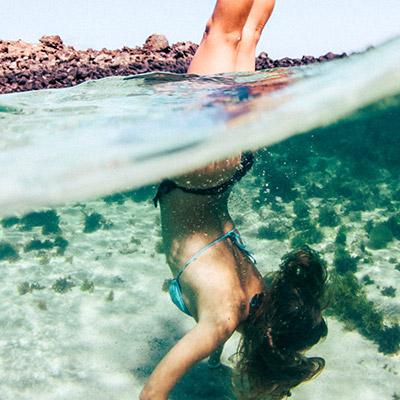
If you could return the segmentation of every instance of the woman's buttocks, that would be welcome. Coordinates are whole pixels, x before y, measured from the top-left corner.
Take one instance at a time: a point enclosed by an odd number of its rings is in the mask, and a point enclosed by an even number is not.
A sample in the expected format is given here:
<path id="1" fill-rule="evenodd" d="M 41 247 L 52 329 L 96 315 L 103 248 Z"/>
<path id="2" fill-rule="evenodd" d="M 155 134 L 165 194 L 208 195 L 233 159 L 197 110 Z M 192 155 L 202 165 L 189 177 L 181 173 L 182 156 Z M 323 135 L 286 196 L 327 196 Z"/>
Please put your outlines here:
<path id="1" fill-rule="evenodd" d="M 181 237 L 185 237 L 196 232 L 208 232 L 215 231 L 222 232 L 226 224 L 230 219 L 227 207 L 228 192 L 221 195 L 211 195 L 209 196 L 184 193 L 178 189 L 165 196 L 160 203 L 162 232 L 164 237 L 172 236 L 177 238 Z"/>

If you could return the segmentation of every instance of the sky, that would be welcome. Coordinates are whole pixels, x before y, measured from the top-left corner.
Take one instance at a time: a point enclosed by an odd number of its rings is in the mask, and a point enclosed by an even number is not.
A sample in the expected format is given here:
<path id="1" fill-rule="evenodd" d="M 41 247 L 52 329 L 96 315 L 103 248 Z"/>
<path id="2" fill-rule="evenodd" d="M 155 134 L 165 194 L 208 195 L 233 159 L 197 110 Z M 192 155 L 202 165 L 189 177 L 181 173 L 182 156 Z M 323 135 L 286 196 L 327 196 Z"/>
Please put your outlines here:
<path id="1" fill-rule="evenodd" d="M 199 43 L 206 21 L 211 14 L 215 4 L 215 0 L 91 0 L 0 0 L 0 39 L 13 40 L 20 39 L 30 42 L 35 42 L 44 34 L 59 34 L 65 43 L 80 49 L 90 48 L 100 49 L 104 47 L 113 49 L 125 46 L 132 47 L 142 45 L 147 37 L 153 33 L 162 33 L 172 42 L 189 40 Z M 390 38 L 400 35 L 400 0 L 276 0 L 276 7 L 260 41 L 257 52 L 266 51 L 272 58 L 295 57 L 303 55 L 321 55 L 329 51 L 340 52 L 350 52 L 364 49 L 371 45 L 376 45 Z"/>

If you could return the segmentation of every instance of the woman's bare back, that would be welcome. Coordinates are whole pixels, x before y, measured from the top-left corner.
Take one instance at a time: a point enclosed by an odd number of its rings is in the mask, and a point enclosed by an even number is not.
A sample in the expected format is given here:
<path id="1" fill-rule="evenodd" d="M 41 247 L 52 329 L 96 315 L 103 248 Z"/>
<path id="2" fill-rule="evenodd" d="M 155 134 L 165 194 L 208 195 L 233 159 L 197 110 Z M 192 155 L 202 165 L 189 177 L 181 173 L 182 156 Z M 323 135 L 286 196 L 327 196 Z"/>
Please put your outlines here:
<path id="1" fill-rule="evenodd" d="M 199 317 L 199 313 L 211 311 L 216 314 L 236 313 L 240 320 L 245 319 L 248 308 L 249 299 L 256 293 L 262 291 L 262 279 L 252 262 L 233 244 L 231 239 L 227 238 L 211 248 L 189 266 L 180 279 L 184 301 L 193 316 Z M 168 263 L 175 277 L 181 268 L 188 259 L 215 239 L 234 228 L 234 224 L 228 210 L 229 191 L 216 195 L 202 195 L 187 193 L 180 190 L 173 190 L 160 201 L 162 230 L 164 249 Z M 191 173 L 173 180 L 181 186 L 196 188 L 205 188 L 218 185 L 230 179 L 241 166 L 242 155 L 238 155 L 225 160 L 214 162 Z"/>

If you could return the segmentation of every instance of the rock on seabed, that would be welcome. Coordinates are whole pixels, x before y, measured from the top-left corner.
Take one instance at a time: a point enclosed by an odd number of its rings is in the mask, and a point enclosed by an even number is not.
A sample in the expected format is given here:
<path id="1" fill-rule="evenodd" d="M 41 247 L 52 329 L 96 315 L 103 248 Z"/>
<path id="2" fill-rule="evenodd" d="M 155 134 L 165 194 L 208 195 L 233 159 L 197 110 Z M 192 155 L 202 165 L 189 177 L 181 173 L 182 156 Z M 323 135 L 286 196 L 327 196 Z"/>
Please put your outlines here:
<path id="1" fill-rule="evenodd" d="M 39 43 L 33 44 L 27 43 L 20 40 L 14 41 L 0 40 L 0 93 L 7 93 L 50 88 L 59 88 L 73 86 L 88 80 L 92 80 L 115 75 L 131 75 L 155 71 L 185 73 L 196 50 L 198 45 L 192 42 L 178 42 L 170 45 L 166 37 L 160 34 L 153 34 L 146 39 L 144 46 L 131 48 L 126 46 L 121 49 L 111 50 L 104 48 L 100 50 L 89 49 L 85 50 L 77 50 L 71 46 L 65 45 L 59 35 L 40 37 Z M 280 67 L 285 67 L 305 65 L 345 57 L 347 53 L 335 54 L 330 52 L 323 56 L 317 57 L 309 56 L 293 59 L 286 57 L 279 60 L 270 59 L 267 53 L 263 52 L 256 59 L 256 70 Z"/>

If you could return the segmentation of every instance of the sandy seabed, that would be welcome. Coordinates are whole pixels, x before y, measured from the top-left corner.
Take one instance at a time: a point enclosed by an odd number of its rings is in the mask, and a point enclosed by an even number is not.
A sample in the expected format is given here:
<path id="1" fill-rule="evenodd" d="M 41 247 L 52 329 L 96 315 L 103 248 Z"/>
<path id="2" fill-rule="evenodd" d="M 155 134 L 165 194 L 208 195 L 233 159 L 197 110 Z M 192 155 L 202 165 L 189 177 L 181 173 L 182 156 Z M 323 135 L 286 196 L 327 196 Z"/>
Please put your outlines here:
<path id="1" fill-rule="evenodd" d="M 56 210 L 60 217 L 60 228 L 69 245 L 64 255 L 56 255 L 54 250 L 26 252 L 22 250 L 28 241 L 42 237 L 39 227 L 24 233 L 16 227 L 0 229 L 0 238 L 14 244 L 22 257 L 17 262 L 1 262 L 0 313 L 2 331 L 0 342 L 0 400 L 38 399 L 42 400 L 83 399 L 112 400 L 136 399 L 148 375 L 167 351 L 194 323 L 172 304 L 167 294 L 161 290 L 164 281 L 170 274 L 163 254 L 159 252 L 160 235 L 158 211 L 149 203 L 135 203 L 127 200 L 124 204 L 108 204 L 100 200 L 89 203 L 62 207 Z M 399 379 L 400 363 L 399 356 L 386 356 L 378 352 L 376 345 L 360 336 L 356 331 L 347 331 L 340 322 L 328 318 L 329 334 L 326 340 L 313 348 L 308 354 L 322 356 L 326 361 L 326 368 L 319 377 L 293 391 L 292 399 L 357 400 L 396 400 L 400 391 Z M 257 213 L 249 206 L 249 191 L 239 184 L 232 197 L 234 215 L 240 213 L 239 229 L 258 260 L 258 266 L 263 274 L 278 268 L 280 257 L 290 249 L 289 241 L 263 240 L 257 238 L 258 227 L 269 214 L 269 207 L 263 206 Z M 234 353 L 239 337 L 236 333 L 225 346 L 223 357 L 224 368 L 209 370 L 205 362 L 201 362 L 188 373 L 169 398 L 173 400 L 233 399 L 230 389 L 230 355 Z M 400 258 L 398 240 L 385 250 L 373 251 L 374 265 L 359 266 L 361 270 L 383 286 L 389 282 L 400 290 L 395 274 L 400 272 L 388 267 L 387 254 Z M 84 213 L 101 212 L 109 226 L 92 233 L 83 233 Z M 372 300 L 381 302 L 381 306 L 398 314 L 399 298 L 384 298 L 371 287 L 368 294 Z M 51 286 L 61 277 L 68 277 L 76 286 L 63 293 L 56 293 Z M 21 295 L 17 289 L 23 281 L 37 282 L 46 288 Z M 334 236 L 334 228 L 326 228 L 324 241 L 315 247 L 320 250 L 328 246 Z M 80 290 L 80 286 L 86 279 L 95 283 L 93 292 Z"/>

